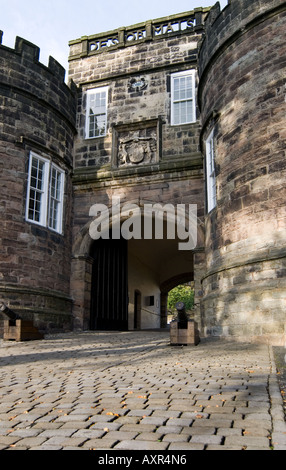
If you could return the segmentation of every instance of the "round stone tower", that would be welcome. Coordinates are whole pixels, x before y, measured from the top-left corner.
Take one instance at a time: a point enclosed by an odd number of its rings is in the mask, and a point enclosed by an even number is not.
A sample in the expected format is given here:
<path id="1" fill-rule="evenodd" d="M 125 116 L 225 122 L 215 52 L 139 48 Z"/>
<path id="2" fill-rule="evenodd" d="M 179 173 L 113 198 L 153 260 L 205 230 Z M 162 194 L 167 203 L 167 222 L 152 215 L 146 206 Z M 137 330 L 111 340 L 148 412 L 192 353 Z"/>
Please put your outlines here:
<path id="1" fill-rule="evenodd" d="M 75 125 L 75 93 L 64 83 L 65 71 L 54 59 L 50 57 L 48 68 L 39 62 L 39 48 L 17 36 L 14 49 L 2 45 L 2 32 L 0 32 L 0 181 L 1 193 L 0 212 L 1 216 L 0 231 L 0 299 L 24 319 L 33 319 L 36 326 L 43 330 L 69 327 L 71 323 L 71 303 L 69 291 L 71 244 L 71 193 L 72 149 Z"/>
<path id="2" fill-rule="evenodd" d="M 222 12 L 218 2 L 210 12 L 206 24 L 205 37 L 201 45 L 199 55 L 200 76 L 199 97 L 202 119 L 201 143 L 205 154 L 205 172 L 208 191 L 208 206 L 206 212 L 206 272 L 203 278 L 203 299 L 202 320 L 205 335 L 230 336 L 281 343 L 285 343 L 286 323 L 286 212 L 285 206 L 286 192 L 286 52 L 285 41 L 286 19 L 286 2 L 279 0 L 232 0 Z"/>

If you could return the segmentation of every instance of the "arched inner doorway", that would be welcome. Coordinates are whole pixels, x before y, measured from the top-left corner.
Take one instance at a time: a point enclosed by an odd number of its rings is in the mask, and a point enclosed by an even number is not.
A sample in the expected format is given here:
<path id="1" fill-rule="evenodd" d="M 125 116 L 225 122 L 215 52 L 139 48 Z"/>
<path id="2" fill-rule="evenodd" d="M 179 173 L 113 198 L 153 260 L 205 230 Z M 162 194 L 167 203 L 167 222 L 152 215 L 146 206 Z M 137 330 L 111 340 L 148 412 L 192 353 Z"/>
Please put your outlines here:
<path id="1" fill-rule="evenodd" d="M 160 286 L 161 292 L 161 313 L 162 323 L 166 328 L 167 324 L 167 320 L 168 312 L 167 313 L 168 295 L 172 289 L 180 284 L 183 284 L 194 280 L 193 259 L 192 263 L 188 263 L 185 267 L 189 267 L 191 271 L 182 272 L 165 280 Z"/>
<path id="2" fill-rule="evenodd" d="M 141 294 L 141 329 L 158 328 L 165 328 L 167 325 L 167 303 L 168 291 L 173 287 L 179 283 L 181 279 L 188 281 L 193 279 L 193 252 L 178 251 L 178 240 L 130 240 L 128 243 L 128 289 L 130 294 L 138 290 Z M 132 329 L 133 317 L 133 313 L 136 309 L 136 305 L 131 303 L 132 295 L 130 295 L 129 314 L 129 329 Z M 169 282 L 174 279 L 180 280 L 177 283 Z"/>

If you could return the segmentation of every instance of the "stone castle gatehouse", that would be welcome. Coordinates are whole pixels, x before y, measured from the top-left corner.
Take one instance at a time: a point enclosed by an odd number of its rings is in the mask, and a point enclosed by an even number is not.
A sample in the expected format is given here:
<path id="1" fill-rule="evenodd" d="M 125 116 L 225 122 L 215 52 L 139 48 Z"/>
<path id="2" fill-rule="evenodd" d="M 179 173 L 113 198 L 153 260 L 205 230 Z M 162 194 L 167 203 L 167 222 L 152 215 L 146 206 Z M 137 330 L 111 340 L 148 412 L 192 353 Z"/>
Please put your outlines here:
<path id="1" fill-rule="evenodd" d="M 286 88 L 285 83 L 286 55 L 284 36 L 286 21 L 286 2 L 279 0 L 233 0 L 220 12 L 219 2 L 213 8 L 197 8 L 192 11 L 70 41 L 69 85 L 64 84 L 65 71 L 52 57 L 47 68 L 39 63 L 39 48 L 19 37 L 13 50 L 0 44 L 0 165 L 1 195 L 0 298 L 25 318 L 32 318 L 41 330 L 98 329 L 129 330 L 167 327 L 166 307 L 168 292 L 178 284 L 193 281 L 195 288 L 195 316 L 201 336 L 217 336 L 282 343 L 286 335 L 286 214 L 285 210 Z M 147 204 L 197 206 L 197 244 L 190 250 L 179 250 L 179 237 L 157 239 L 153 237 L 105 239 L 94 240 L 89 233 L 94 217 L 92 206 L 105 207 L 112 222 L 114 199 L 134 210 L 142 210 Z M 126 219 L 119 219 L 119 229 Z"/>

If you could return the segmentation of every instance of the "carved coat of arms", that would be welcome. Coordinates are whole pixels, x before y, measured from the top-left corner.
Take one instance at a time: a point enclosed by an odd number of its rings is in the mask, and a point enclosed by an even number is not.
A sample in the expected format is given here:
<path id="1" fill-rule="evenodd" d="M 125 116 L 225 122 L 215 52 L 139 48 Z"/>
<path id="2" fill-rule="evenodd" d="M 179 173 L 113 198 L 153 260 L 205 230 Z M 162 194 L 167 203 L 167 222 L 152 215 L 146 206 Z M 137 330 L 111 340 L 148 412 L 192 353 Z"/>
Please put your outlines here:
<path id="1" fill-rule="evenodd" d="M 118 162 L 119 166 L 126 165 L 137 165 L 143 163 L 145 164 L 154 162 L 157 149 L 157 143 L 155 137 L 136 137 L 132 138 L 123 138 L 119 139 L 118 146 Z"/>
<path id="2" fill-rule="evenodd" d="M 159 162 L 161 154 L 161 119 L 151 119 L 137 122 L 122 124 L 113 127 L 112 163 L 112 167 L 122 169 L 126 167 L 130 168 L 135 167 L 155 164 Z"/>

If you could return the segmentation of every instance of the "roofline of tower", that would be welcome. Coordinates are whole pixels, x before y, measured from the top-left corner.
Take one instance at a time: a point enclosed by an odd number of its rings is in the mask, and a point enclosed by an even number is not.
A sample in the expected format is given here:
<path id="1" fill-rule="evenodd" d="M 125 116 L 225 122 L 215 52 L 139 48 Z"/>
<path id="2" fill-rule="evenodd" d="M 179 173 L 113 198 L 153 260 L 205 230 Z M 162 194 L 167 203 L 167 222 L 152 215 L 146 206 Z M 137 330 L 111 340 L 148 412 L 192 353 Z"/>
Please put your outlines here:
<path id="1" fill-rule="evenodd" d="M 77 39 L 69 41 L 70 51 L 69 61 L 76 60 L 83 57 L 91 56 L 95 54 L 112 51 L 116 49 L 123 48 L 149 41 L 185 34 L 192 34 L 195 32 L 202 32 L 204 28 L 204 24 L 206 17 L 211 9 L 211 7 L 201 7 L 193 10 L 156 19 L 143 22 L 126 27 L 120 27 L 114 30 L 100 33 L 88 36 L 83 36 Z"/>

